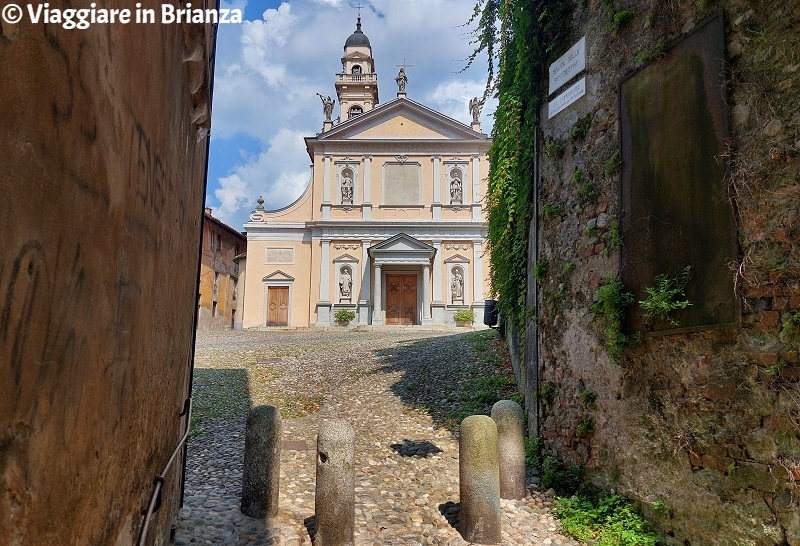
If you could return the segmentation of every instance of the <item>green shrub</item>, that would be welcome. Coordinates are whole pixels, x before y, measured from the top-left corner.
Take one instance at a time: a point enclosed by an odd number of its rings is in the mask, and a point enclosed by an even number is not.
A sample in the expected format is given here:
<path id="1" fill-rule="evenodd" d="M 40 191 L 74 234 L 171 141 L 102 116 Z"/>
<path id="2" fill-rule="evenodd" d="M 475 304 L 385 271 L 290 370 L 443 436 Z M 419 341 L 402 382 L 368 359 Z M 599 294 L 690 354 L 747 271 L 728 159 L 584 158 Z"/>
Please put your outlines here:
<path id="1" fill-rule="evenodd" d="M 558 390 L 556 386 L 553 382 L 548 382 L 541 388 L 540 393 L 540 397 L 545 403 L 550 404 L 554 401 L 558 393 Z"/>
<path id="2" fill-rule="evenodd" d="M 544 459 L 542 463 L 542 476 L 541 474 L 539 485 L 542 490 L 553 489 L 560 495 L 573 495 L 579 490 L 583 482 L 583 467 L 579 465 L 571 465 L 563 470 L 555 457 L 549 456 Z"/>
<path id="3" fill-rule="evenodd" d="M 612 14 L 609 19 L 607 26 L 608 30 L 614 35 L 616 35 L 620 29 L 627 25 L 633 18 L 635 14 L 634 9 L 621 9 Z"/>
<path id="4" fill-rule="evenodd" d="M 564 151 L 564 147 L 560 140 L 551 138 L 547 138 L 544 142 L 544 154 L 548 157 L 552 159 L 557 159 L 561 157 Z"/>
<path id="5" fill-rule="evenodd" d="M 800 344 L 800 310 L 791 314 L 785 315 L 782 321 L 781 328 L 779 335 L 780 340 L 784 343 L 791 344 Z"/>
<path id="6" fill-rule="evenodd" d="M 356 315 L 352 310 L 346 309 L 340 309 L 334 314 L 334 318 L 336 322 L 342 324 L 346 324 L 355 319 Z"/>
<path id="7" fill-rule="evenodd" d="M 670 277 L 665 274 L 659 274 L 654 279 L 654 286 L 644 288 L 648 295 L 646 299 L 639 302 L 640 306 L 644 309 L 644 316 L 650 319 L 656 318 L 668 322 L 673 326 L 679 326 L 678 322 L 669 316 L 672 311 L 685 308 L 692 305 L 690 301 L 685 299 L 685 288 L 691 276 L 691 266 L 687 266 L 677 277 Z"/>
<path id="8" fill-rule="evenodd" d="M 584 407 L 589 407 L 593 406 L 597 398 L 598 394 L 594 391 L 587 388 L 582 391 L 580 395 L 581 401 Z"/>
<path id="9" fill-rule="evenodd" d="M 534 267 L 533 272 L 534 277 L 540 284 L 544 282 L 547 276 L 549 269 L 549 264 L 547 260 L 540 260 L 535 263 Z"/>
<path id="10" fill-rule="evenodd" d="M 590 416 L 586 416 L 581 418 L 578 424 L 576 431 L 579 437 L 584 437 L 588 436 L 594 432 L 595 426 L 595 419 Z"/>
<path id="11" fill-rule="evenodd" d="M 469 309 L 461 309 L 455 312 L 453 317 L 455 322 L 469 323 L 469 324 L 473 323 L 475 318 L 475 314 L 473 310 Z"/>
<path id="12" fill-rule="evenodd" d="M 611 222 L 609 232 L 609 242 L 612 247 L 620 247 L 623 243 L 623 239 L 621 233 L 620 226 L 618 221 L 615 220 Z"/>
<path id="13" fill-rule="evenodd" d="M 530 474 L 535 470 L 541 470 L 542 466 L 541 451 L 541 438 L 533 438 L 525 437 L 524 441 L 526 469 Z"/>
<path id="14" fill-rule="evenodd" d="M 564 212 L 564 206 L 559 203 L 550 204 L 552 203 L 547 203 L 542 206 L 542 214 L 547 217 L 547 216 L 560 215 Z"/>
<path id="15" fill-rule="evenodd" d="M 608 178 L 615 173 L 618 169 L 621 163 L 620 155 L 617 149 L 606 161 L 604 165 L 604 173 Z"/>
<path id="16" fill-rule="evenodd" d="M 593 113 L 588 113 L 577 120 L 575 124 L 570 128 L 569 135 L 572 140 L 583 139 L 587 134 L 592 122 L 593 117 Z"/>
<path id="17" fill-rule="evenodd" d="M 635 343 L 636 337 L 626 336 L 622 331 L 622 320 L 625 311 L 634 301 L 634 297 L 619 280 L 612 280 L 607 282 L 598 289 L 595 303 L 591 305 L 591 310 L 600 317 L 605 326 L 605 344 L 609 355 L 613 358 L 619 357 L 624 349 Z"/>
<path id="18" fill-rule="evenodd" d="M 582 542 L 591 542 L 599 546 L 655 546 L 659 541 L 648 524 L 633 508 L 629 500 L 619 495 L 608 495 L 597 500 L 577 496 L 556 499 L 554 513 L 561 521 L 562 531 Z"/>

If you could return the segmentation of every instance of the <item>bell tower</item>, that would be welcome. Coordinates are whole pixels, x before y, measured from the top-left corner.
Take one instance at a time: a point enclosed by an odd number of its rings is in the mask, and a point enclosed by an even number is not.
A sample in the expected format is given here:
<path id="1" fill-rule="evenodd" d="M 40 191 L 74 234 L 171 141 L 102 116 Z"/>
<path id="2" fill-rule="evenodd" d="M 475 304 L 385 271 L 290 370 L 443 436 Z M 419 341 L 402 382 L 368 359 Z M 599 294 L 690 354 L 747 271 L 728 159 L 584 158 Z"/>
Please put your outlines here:
<path id="1" fill-rule="evenodd" d="M 344 47 L 344 55 L 341 59 L 342 63 L 342 72 L 336 75 L 335 87 L 340 108 L 340 121 L 345 121 L 372 109 L 378 102 L 378 94 L 377 77 L 370 42 L 366 35 L 361 31 L 361 18 L 359 14 L 357 21 L 356 30 L 346 41 Z"/>

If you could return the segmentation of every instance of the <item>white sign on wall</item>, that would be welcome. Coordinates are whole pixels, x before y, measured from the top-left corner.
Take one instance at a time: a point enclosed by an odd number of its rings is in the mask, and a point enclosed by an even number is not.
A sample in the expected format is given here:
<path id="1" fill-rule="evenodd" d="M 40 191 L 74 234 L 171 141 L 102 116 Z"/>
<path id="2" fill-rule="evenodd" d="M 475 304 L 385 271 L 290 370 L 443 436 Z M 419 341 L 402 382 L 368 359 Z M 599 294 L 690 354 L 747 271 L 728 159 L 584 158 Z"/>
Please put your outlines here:
<path id="1" fill-rule="evenodd" d="M 571 48 L 563 55 L 549 66 L 549 94 L 551 94 L 562 86 L 572 78 L 586 68 L 586 37 L 584 36 Z"/>
<path id="2" fill-rule="evenodd" d="M 585 95 L 585 76 L 561 94 L 557 96 L 554 100 L 549 103 L 548 108 L 548 119 L 550 119 L 571 104 L 580 98 Z"/>

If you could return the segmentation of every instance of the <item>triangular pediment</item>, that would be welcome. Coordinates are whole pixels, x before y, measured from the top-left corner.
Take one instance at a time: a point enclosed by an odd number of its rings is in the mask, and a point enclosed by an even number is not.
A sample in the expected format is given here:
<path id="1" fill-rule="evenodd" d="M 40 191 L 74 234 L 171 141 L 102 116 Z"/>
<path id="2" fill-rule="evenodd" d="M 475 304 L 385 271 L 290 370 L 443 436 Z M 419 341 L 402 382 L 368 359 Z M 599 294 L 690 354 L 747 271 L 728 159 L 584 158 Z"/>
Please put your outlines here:
<path id="1" fill-rule="evenodd" d="M 444 263 L 469 263 L 469 259 L 459 254 L 457 254 L 452 256 L 445 260 L 444 259 Z"/>
<path id="2" fill-rule="evenodd" d="M 333 259 L 334 262 L 358 262 L 358 259 L 353 256 L 349 254 L 344 254 L 340 256 Z"/>
<path id="3" fill-rule="evenodd" d="M 294 281 L 295 279 L 281 270 L 277 270 L 262 278 L 262 282 L 267 281 Z"/>
<path id="4" fill-rule="evenodd" d="M 407 98 L 396 98 L 356 117 L 348 120 L 317 136 L 318 141 L 350 139 L 355 140 L 452 140 L 485 142 L 489 139 L 486 135 L 473 130 L 467 125 Z"/>
<path id="5" fill-rule="evenodd" d="M 388 239 L 374 245 L 369 248 L 369 252 L 373 255 L 377 252 L 396 252 L 400 251 L 411 252 L 435 252 L 435 248 L 415 238 L 403 233 L 400 233 Z"/>

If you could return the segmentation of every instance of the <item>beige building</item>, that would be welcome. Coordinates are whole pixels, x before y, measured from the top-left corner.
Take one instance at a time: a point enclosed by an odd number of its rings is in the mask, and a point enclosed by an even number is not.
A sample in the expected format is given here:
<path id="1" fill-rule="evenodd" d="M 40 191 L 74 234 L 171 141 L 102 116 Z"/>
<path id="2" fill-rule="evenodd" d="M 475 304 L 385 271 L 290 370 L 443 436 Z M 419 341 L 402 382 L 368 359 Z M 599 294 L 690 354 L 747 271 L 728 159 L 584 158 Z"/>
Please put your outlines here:
<path id="1" fill-rule="evenodd" d="M 212 209 L 205 207 L 203 227 L 203 236 L 198 294 L 198 313 L 197 328 L 202 329 L 232 329 L 240 322 L 237 312 L 238 283 L 240 275 L 239 258 L 246 248 L 246 239 L 244 235 L 212 215 Z"/>
<path id="2" fill-rule="evenodd" d="M 340 123 L 332 122 L 333 102 L 323 98 L 324 131 L 305 140 L 313 168 L 308 187 L 297 201 L 279 210 L 266 210 L 261 199 L 245 225 L 247 236 L 246 275 L 239 288 L 244 292 L 243 328 L 324 326 L 335 322 L 334 315 L 340 308 L 354 311 L 357 325 L 453 324 L 453 314 L 460 309 L 474 309 L 477 322 L 481 322 L 484 300 L 488 292 L 488 252 L 485 257 L 486 223 L 482 203 L 486 190 L 488 137 L 479 130 L 477 105 L 471 105 L 474 122 L 471 127 L 407 98 L 405 89 L 407 79 L 402 69 L 395 79 L 397 97 L 379 105 L 377 75 L 369 41 L 361 30 L 360 18 L 355 32 L 346 40 L 341 73 L 336 74 L 335 87 L 340 109 Z"/>

